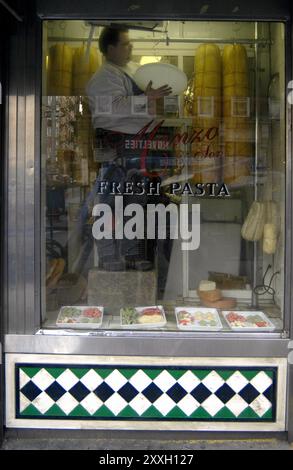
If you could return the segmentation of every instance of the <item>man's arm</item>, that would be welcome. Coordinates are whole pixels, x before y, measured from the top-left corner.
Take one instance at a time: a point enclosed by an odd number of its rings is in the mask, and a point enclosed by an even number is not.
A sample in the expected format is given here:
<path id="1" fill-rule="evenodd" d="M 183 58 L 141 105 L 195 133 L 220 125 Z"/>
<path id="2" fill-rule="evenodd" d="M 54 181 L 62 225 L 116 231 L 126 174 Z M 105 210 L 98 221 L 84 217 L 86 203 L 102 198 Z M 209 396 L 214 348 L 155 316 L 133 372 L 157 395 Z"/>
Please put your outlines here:
<path id="1" fill-rule="evenodd" d="M 107 73 L 101 75 L 93 85 L 91 92 L 91 99 L 95 101 L 95 114 L 105 114 L 105 113 L 128 117 L 135 115 L 141 116 L 141 112 L 136 113 L 135 109 L 132 105 L 133 96 L 132 93 L 132 86 L 131 82 L 124 78 L 122 74 L 107 71 Z M 153 116 L 156 112 L 156 100 L 171 93 L 171 88 L 166 85 L 156 89 L 152 89 L 152 82 L 150 82 L 145 91 L 141 96 L 146 96 L 146 104 L 147 105 L 146 113 Z"/>

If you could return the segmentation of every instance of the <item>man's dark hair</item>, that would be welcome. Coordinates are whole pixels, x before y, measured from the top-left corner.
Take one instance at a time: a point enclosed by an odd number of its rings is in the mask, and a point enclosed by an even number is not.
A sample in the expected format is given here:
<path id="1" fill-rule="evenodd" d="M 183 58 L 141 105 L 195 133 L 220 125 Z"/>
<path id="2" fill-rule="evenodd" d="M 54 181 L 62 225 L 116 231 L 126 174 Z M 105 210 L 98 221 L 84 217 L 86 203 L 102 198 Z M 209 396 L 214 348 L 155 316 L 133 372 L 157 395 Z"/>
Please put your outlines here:
<path id="1" fill-rule="evenodd" d="M 121 26 L 117 27 L 104 27 L 99 37 L 99 48 L 102 53 L 102 54 L 106 55 L 109 44 L 110 45 L 116 46 L 118 44 L 119 40 L 120 33 L 127 33 L 128 31 L 129 30 L 125 27 Z"/>

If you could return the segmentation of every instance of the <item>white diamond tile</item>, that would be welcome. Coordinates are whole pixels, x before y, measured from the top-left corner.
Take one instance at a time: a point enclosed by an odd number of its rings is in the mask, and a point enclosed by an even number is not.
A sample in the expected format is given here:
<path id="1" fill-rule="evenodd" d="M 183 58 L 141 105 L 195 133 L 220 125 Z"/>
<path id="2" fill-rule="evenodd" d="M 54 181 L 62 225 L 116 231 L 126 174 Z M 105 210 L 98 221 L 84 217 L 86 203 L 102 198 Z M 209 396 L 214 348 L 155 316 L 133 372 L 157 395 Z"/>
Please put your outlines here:
<path id="1" fill-rule="evenodd" d="M 159 388 L 161 390 L 164 392 L 165 392 L 171 388 L 176 382 L 176 380 L 170 373 L 165 370 L 161 372 L 153 381 Z"/>
<path id="2" fill-rule="evenodd" d="M 20 395 L 19 408 L 21 414 L 31 403 L 31 402 L 24 394 L 20 392 Z"/>
<path id="3" fill-rule="evenodd" d="M 45 369 L 41 369 L 32 379 L 32 380 L 34 383 L 39 389 L 44 391 L 45 390 L 55 381 L 55 378 Z"/>
<path id="4" fill-rule="evenodd" d="M 191 371 L 187 371 L 186 373 L 182 375 L 182 376 L 177 382 L 189 393 L 196 387 L 199 385 L 200 381 Z"/>
<path id="5" fill-rule="evenodd" d="M 80 382 L 84 384 L 88 390 L 93 391 L 103 382 L 103 380 L 98 373 L 97 373 L 92 369 L 91 368 L 80 380 Z"/>
<path id="6" fill-rule="evenodd" d="M 127 383 L 127 380 L 116 368 L 104 381 L 116 392 L 121 388 Z"/>
<path id="7" fill-rule="evenodd" d="M 145 396 L 140 393 L 129 403 L 129 405 L 140 417 L 152 404 Z"/>
<path id="8" fill-rule="evenodd" d="M 140 392 L 141 392 L 146 388 L 152 383 L 152 379 L 150 379 L 146 373 L 141 370 L 139 370 L 129 379 L 129 383 L 137 390 Z"/>
<path id="9" fill-rule="evenodd" d="M 69 369 L 66 369 L 56 380 L 66 391 L 70 390 L 79 380 Z"/>
<path id="10" fill-rule="evenodd" d="M 236 371 L 234 374 L 233 373 L 227 381 L 226 379 L 226 383 L 237 393 L 245 387 L 249 382 L 243 375 L 240 371 Z"/>
<path id="11" fill-rule="evenodd" d="M 186 416 L 190 416 L 200 405 L 191 395 L 187 394 L 184 398 L 177 403 L 177 406 L 183 411 Z"/>
<path id="12" fill-rule="evenodd" d="M 83 406 L 88 413 L 92 415 L 103 405 L 103 403 L 94 393 L 90 393 L 80 402 L 81 406 Z"/>
<path id="13" fill-rule="evenodd" d="M 214 395 L 210 395 L 210 397 L 205 400 L 202 404 L 201 406 L 213 417 L 215 415 L 224 407 L 224 403 L 216 396 Z"/>
<path id="14" fill-rule="evenodd" d="M 176 403 L 167 395 L 166 394 L 162 394 L 153 404 L 154 407 L 164 416 L 166 416 L 176 405 Z"/>
<path id="15" fill-rule="evenodd" d="M 55 403 L 49 396 L 46 392 L 42 392 L 41 394 L 32 401 L 32 405 L 34 405 L 38 410 L 41 414 L 45 414 Z"/>
<path id="16" fill-rule="evenodd" d="M 272 379 L 263 371 L 259 372 L 250 382 L 256 389 L 258 391 L 261 393 L 263 393 L 272 383 Z"/>
<path id="17" fill-rule="evenodd" d="M 19 373 L 19 389 L 21 389 L 31 380 L 29 376 L 22 370 L 20 368 Z"/>
<path id="18" fill-rule="evenodd" d="M 250 402 L 250 406 L 256 414 L 260 417 L 262 417 L 272 406 L 271 402 L 263 395 L 259 395 L 251 404 Z"/>
<path id="19" fill-rule="evenodd" d="M 223 378 L 215 371 L 213 371 L 207 375 L 202 381 L 203 384 L 213 393 L 217 391 L 225 382 Z"/>
<path id="20" fill-rule="evenodd" d="M 237 417 L 248 407 L 248 403 L 239 395 L 234 395 L 226 404 L 225 406 L 232 412 L 235 417 Z"/>
<path id="21" fill-rule="evenodd" d="M 64 413 L 68 415 L 79 403 L 71 394 L 67 392 L 67 393 L 64 394 L 56 403 L 61 409 Z"/>
<path id="22" fill-rule="evenodd" d="M 116 416 L 129 404 L 117 393 L 114 393 L 111 397 L 104 402 L 105 406 Z"/>

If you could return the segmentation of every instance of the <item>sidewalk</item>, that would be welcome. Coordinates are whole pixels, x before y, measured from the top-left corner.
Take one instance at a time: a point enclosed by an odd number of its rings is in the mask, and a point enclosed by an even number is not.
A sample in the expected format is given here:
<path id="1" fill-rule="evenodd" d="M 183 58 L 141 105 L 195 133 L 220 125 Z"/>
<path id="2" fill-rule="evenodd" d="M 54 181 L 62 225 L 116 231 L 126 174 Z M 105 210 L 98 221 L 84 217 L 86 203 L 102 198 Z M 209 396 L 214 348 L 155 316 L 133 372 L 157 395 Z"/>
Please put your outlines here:
<path id="1" fill-rule="evenodd" d="M 3 443 L 1 450 L 104 450 L 180 450 L 184 451 L 189 450 L 293 450 L 293 445 L 284 440 L 272 439 L 257 439 L 225 441 L 217 440 L 165 440 L 151 440 L 147 441 L 143 440 L 127 439 L 115 439 L 59 438 L 55 439 L 35 438 L 24 438 L 6 437 Z"/>

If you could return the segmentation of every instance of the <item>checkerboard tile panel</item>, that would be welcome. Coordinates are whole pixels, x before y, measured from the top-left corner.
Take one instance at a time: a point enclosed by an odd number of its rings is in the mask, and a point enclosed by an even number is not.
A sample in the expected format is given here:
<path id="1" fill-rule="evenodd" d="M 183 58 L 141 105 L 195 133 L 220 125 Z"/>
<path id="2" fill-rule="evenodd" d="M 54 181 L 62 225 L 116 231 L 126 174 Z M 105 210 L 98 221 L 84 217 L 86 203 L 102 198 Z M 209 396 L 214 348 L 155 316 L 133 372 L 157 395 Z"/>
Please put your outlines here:
<path id="1" fill-rule="evenodd" d="M 275 422 L 277 367 L 242 367 L 238 368 L 224 367 L 219 368 L 205 367 L 171 367 L 155 366 L 151 367 L 131 366 L 113 366 L 34 364 L 15 364 L 16 390 L 16 418 L 27 419 L 59 419 L 72 420 L 76 419 L 107 420 L 137 420 L 222 421 L 239 422 L 243 421 L 264 422 Z"/>

